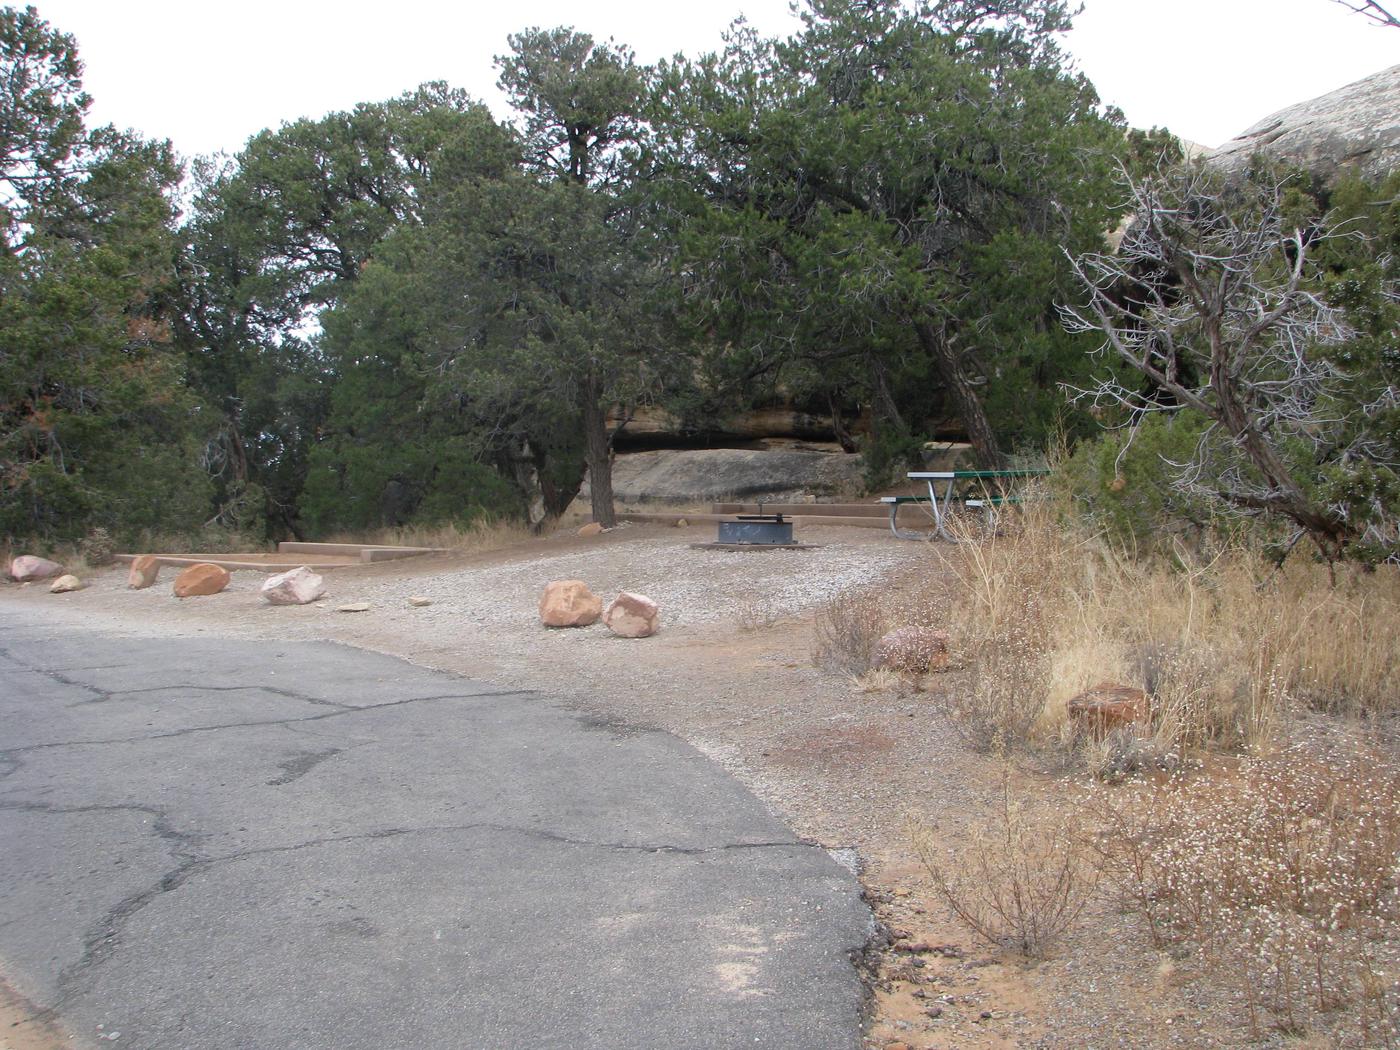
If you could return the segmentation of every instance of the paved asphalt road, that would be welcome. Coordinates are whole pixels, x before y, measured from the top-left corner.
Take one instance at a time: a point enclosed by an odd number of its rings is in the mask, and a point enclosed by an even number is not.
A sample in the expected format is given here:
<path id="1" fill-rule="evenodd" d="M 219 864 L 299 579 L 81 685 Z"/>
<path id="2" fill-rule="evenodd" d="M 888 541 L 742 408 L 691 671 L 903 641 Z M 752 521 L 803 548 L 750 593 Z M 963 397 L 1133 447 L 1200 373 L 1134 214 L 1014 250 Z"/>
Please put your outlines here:
<path id="1" fill-rule="evenodd" d="M 849 954 L 864 942 L 870 920 L 853 878 L 821 849 L 800 842 L 727 774 L 678 739 L 659 732 L 600 723 L 542 699 L 327 643 L 254 643 L 207 638 L 143 639 L 48 629 L 18 603 L 0 604 L 0 968 L 31 1006 L 55 1009 L 83 1046 L 178 1050 L 517 1048 L 857 1048 L 861 992 Z"/>

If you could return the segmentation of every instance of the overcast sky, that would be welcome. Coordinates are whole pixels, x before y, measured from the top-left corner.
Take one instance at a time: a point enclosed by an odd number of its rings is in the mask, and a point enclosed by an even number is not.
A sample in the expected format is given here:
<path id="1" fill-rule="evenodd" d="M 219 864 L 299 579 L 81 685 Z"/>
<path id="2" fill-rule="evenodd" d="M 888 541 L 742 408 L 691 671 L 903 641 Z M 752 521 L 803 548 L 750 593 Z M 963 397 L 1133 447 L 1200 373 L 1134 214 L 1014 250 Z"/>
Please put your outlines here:
<path id="1" fill-rule="evenodd" d="M 764 32 L 784 34 L 796 27 L 785 0 L 687 0 L 682 3 L 635 0 L 511 0 L 505 2 L 402 0 L 66 0 L 33 0 L 44 18 L 78 38 L 95 120 L 170 138 L 182 154 L 237 151 L 249 136 L 266 127 L 399 94 L 424 81 L 440 79 L 465 89 L 504 116 L 492 57 L 506 50 L 506 34 L 525 27 L 565 24 L 631 45 L 645 62 L 680 51 L 693 55 L 717 46 L 724 27 L 740 12 Z M 1269 113 L 1400 63 L 1400 30 L 1379 28 L 1327 0 L 1089 0 L 1067 45 L 1106 101 L 1120 105 L 1135 126 L 1166 125 L 1183 138 L 1208 146 L 1219 145 Z"/>

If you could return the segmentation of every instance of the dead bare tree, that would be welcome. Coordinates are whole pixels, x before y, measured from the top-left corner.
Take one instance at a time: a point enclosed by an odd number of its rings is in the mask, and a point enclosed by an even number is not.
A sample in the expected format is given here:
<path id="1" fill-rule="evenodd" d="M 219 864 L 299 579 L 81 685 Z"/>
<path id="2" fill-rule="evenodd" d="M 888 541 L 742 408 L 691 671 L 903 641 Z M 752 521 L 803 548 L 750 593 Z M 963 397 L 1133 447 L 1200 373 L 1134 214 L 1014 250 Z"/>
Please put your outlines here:
<path id="1" fill-rule="evenodd" d="M 1354 502 L 1333 495 L 1322 479 L 1329 468 L 1375 458 L 1359 416 L 1374 418 L 1398 404 L 1394 388 L 1360 394 L 1328 351 L 1347 342 L 1352 335 L 1342 314 L 1311 290 L 1309 253 L 1324 239 L 1344 232 L 1295 228 L 1285 220 L 1280 182 L 1226 186 L 1199 168 L 1129 184 L 1135 221 L 1115 254 L 1090 254 L 1073 261 L 1088 303 L 1062 309 L 1067 328 L 1103 335 L 1101 352 L 1147 380 L 1150 390 L 1130 386 L 1110 369 L 1093 389 L 1078 392 L 1096 405 L 1125 407 L 1134 422 L 1150 412 L 1192 410 L 1207 424 L 1188 462 L 1171 464 L 1174 484 L 1184 491 L 1204 495 L 1239 514 L 1281 516 L 1308 537 L 1329 563 L 1340 558 L 1349 544 L 1363 540 L 1395 551 L 1396 519 L 1390 507 L 1377 505 L 1359 512 Z"/>
<path id="2" fill-rule="evenodd" d="M 1333 0 L 1354 12 L 1362 15 L 1379 25 L 1400 28 L 1400 19 L 1372 0 Z"/>

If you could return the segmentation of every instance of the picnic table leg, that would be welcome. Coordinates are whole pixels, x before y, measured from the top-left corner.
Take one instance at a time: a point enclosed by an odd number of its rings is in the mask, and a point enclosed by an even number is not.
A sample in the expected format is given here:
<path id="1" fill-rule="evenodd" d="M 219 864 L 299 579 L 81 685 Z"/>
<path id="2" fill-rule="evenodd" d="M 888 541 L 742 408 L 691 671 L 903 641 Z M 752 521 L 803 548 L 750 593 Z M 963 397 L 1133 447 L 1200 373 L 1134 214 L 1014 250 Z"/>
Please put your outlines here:
<path id="1" fill-rule="evenodd" d="M 946 541 L 957 542 L 946 530 L 946 520 L 951 508 L 954 484 L 953 479 L 948 479 L 942 508 L 935 487 L 935 481 L 931 477 L 927 482 L 935 523 L 935 531 L 937 535 Z"/>
<path id="2" fill-rule="evenodd" d="M 925 534 L 899 529 L 896 521 L 900 504 L 893 502 L 890 506 L 890 527 L 891 531 L 896 538 L 907 540 L 919 540 L 928 538 Z"/>

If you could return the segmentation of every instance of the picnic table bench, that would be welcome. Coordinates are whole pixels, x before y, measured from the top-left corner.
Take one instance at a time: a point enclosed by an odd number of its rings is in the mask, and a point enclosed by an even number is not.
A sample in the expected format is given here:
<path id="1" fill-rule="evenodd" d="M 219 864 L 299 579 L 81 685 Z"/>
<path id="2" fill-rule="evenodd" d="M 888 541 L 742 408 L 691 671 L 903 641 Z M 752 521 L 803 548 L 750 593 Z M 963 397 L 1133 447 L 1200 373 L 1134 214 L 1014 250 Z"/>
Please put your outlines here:
<path id="1" fill-rule="evenodd" d="M 1007 494 L 1006 489 L 1015 481 L 1048 474 L 1046 469 L 1028 469 L 943 471 L 914 471 L 907 474 L 908 479 L 927 483 L 928 495 L 886 496 L 880 500 L 889 507 L 889 520 L 892 533 L 900 539 L 925 538 L 925 534 L 898 529 L 897 517 L 900 507 L 910 504 L 927 505 L 931 511 L 934 527 L 933 535 L 952 542 L 957 542 L 947 531 L 947 519 L 955 503 L 983 510 L 990 521 L 995 521 L 995 509 L 1003 504 L 1020 502 L 1020 497 Z"/>

